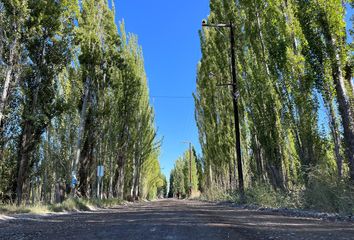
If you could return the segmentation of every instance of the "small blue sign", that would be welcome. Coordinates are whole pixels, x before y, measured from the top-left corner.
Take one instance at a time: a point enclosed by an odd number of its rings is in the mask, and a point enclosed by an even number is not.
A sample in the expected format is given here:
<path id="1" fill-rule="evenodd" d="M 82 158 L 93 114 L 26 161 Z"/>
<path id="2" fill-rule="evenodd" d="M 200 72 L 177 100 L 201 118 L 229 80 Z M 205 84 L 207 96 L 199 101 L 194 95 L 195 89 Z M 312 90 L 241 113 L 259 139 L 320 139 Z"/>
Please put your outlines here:
<path id="1" fill-rule="evenodd" d="M 72 179 L 72 186 L 75 186 L 77 184 L 77 180 L 74 176 Z"/>
<path id="2" fill-rule="evenodd" d="M 104 175 L 104 166 L 100 165 L 97 167 L 97 176 L 99 177 L 103 177 Z"/>

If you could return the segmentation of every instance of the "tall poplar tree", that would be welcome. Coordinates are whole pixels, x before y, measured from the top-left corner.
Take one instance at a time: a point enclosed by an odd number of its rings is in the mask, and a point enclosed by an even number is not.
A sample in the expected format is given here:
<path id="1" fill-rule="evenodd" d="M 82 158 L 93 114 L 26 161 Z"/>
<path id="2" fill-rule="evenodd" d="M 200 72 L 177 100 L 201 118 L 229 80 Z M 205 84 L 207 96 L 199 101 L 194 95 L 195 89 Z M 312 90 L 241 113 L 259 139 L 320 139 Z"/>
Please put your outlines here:
<path id="1" fill-rule="evenodd" d="M 28 7 L 31 13 L 25 23 L 26 31 L 26 37 L 23 43 L 28 53 L 27 67 L 25 67 L 22 86 L 25 93 L 20 140 L 19 139 L 18 168 L 16 186 L 17 205 L 21 203 L 22 199 L 23 186 L 28 179 L 28 172 L 33 163 L 33 156 L 31 155 L 38 145 L 42 134 L 45 128 L 53 117 L 61 111 L 60 99 L 55 99 L 55 86 L 54 82 L 59 73 L 71 59 L 69 43 L 72 39 L 74 24 L 72 15 L 74 11 L 71 7 L 73 6 L 70 1 L 64 1 L 59 3 L 43 1 L 28 1 Z"/>

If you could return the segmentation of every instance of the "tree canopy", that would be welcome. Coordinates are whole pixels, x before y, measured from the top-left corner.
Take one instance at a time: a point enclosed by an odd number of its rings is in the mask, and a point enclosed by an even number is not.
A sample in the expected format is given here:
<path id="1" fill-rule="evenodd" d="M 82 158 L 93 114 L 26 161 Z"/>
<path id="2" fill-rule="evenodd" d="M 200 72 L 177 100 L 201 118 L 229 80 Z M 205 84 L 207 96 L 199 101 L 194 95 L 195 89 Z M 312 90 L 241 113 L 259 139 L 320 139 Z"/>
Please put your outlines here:
<path id="1" fill-rule="evenodd" d="M 327 173 L 338 182 L 354 181 L 354 113 L 353 109 L 354 85 L 352 78 L 352 44 L 347 42 L 348 27 L 345 18 L 348 2 L 335 0 L 313 1 L 291 0 L 242 0 L 238 1 L 210 0 L 210 8 L 209 23 L 232 23 L 235 31 L 236 68 L 237 72 L 238 98 L 240 113 L 242 159 L 247 189 L 262 183 L 269 185 L 278 190 L 289 191 L 300 186 L 312 187 L 314 174 L 324 174 L 319 178 L 326 178 Z M 232 189 L 237 190 L 237 179 L 232 100 L 229 88 L 221 85 L 231 83 L 229 28 L 204 28 L 200 33 L 202 57 L 198 65 L 197 90 L 195 94 L 196 118 L 203 155 L 205 176 L 205 185 L 209 187 L 215 186 L 225 190 Z"/>
<path id="2" fill-rule="evenodd" d="M 17 204 L 39 201 L 49 203 L 61 198 L 64 191 L 71 192 L 75 195 L 89 198 L 97 196 L 101 187 L 101 195 L 123 199 L 156 198 L 167 183 L 161 172 L 158 159 L 160 146 L 154 121 L 154 112 L 149 100 L 149 92 L 142 51 L 136 35 L 125 32 L 124 22 L 116 26 L 114 5 L 105 0 L 20 1 L 14 0 L 0 0 L 0 69 L 2 97 L 0 104 L 1 141 L 0 148 L 0 198 L 7 201 L 17 200 Z M 97 170 L 98 165 L 104 166 L 105 171 L 102 181 L 98 181 Z"/>

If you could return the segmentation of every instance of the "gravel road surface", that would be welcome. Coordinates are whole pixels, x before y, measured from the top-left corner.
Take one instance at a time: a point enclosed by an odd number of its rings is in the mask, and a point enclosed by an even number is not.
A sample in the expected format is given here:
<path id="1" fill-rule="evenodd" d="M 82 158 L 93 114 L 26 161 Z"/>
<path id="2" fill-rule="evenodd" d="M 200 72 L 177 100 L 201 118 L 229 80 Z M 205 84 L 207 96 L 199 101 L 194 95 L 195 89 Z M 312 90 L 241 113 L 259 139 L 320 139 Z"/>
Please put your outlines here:
<path id="1" fill-rule="evenodd" d="M 0 220 L 0 239 L 18 240 L 27 239 L 75 239 L 86 240 L 103 239 L 136 240 L 140 239 L 149 240 L 176 240 L 213 239 L 217 240 L 228 239 L 237 240 L 248 239 L 252 240 L 261 239 L 322 239 L 327 240 L 354 239 L 354 224 L 346 222 L 333 222 L 316 219 L 290 217 L 272 213 L 234 208 L 220 204 L 195 201 L 173 200 L 169 199 L 151 202 L 135 204 L 91 212 L 75 213 L 44 216 L 24 215 L 17 215 L 5 220 Z"/>

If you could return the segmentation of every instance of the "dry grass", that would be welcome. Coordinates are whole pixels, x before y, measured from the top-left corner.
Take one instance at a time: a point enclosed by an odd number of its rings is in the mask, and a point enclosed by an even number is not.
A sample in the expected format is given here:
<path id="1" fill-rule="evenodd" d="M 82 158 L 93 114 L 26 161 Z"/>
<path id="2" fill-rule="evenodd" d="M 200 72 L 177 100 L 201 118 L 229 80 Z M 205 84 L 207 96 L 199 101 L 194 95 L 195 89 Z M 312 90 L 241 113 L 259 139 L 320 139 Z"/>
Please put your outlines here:
<path id="1" fill-rule="evenodd" d="M 12 205 L 0 205 L 0 214 L 19 214 L 23 213 L 40 214 L 44 214 L 49 213 L 51 212 L 48 207 L 49 206 L 41 205 L 26 206 L 24 205 L 20 206 Z"/>
<path id="2" fill-rule="evenodd" d="M 19 206 L 6 204 L 7 205 L 0 205 L 0 214 L 10 215 L 13 214 L 21 214 L 25 213 L 36 214 L 44 214 L 56 212 L 64 212 L 87 211 L 91 211 L 97 208 L 104 208 L 113 207 L 121 204 L 123 201 L 116 199 L 108 199 L 100 200 L 94 199 L 90 200 L 84 199 L 66 199 L 63 203 L 59 204 L 45 205 L 40 204 L 34 205 L 23 205 Z"/>

